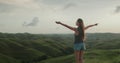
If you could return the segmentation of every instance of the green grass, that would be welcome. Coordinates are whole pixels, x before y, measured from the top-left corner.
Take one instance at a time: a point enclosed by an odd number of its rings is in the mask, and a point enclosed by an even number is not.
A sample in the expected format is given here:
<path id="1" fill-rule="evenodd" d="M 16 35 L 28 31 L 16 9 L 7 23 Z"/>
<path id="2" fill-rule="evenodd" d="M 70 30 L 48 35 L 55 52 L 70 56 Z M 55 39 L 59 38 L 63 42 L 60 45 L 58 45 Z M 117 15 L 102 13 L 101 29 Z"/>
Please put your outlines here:
<path id="1" fill-rule="evenodd" d="M 117 50 L 93 50 L 85 51 L 84 58 L 84 62 L 87 63 L 119 63 L 120 61 L 120 49 L 115 49 Z M 75 63 L 75 59 L 74 54 L 71 54 L 71 55 L 59 57 L 57 58 L 53 58 L 46 60 L 45 60 L 39 63 Z"/>
<path id="2" fill-rule="evenodd" d="M 38 34 L 20 33 L 15 34 L 5 33 L 0 33 L 0 63 L 75 63 L 75 58 L 73 52 L 73 39 L 74 39 L 72 34 Z M 87 38 L 86 42 L 87 50 L 85 53 L 84 60 L 85 58 L 85 63 L 120 63 L 120 44 L 120 38 L 119 40 L 120 34 L 104 33 L 96 33 L 94 34 L 90 33 L 92 34 L 87 34 Z"/>
<path id="3" fill-rule="evenodd" d="M 20 61 L 19 61 L 14 58 L 1 54 L 0 55 L 0 63 L 20 63 Z"/>
<path id="4" fill-rule="evenodd" d="M 47 35 L 42 35 L 28 34 L 24 33 L 26 34 L 14 34 L 0 33 L 0 48 L 1 52 L 0 50 L 1 56 L 3 53 L 3 55 L 16 59 L 14 60 L 18 60 L 24 63 L 32 62 L 30 63 L 38 62 L 42 60 L 44 60 L 55 57 L 63 56 L 67 54 L 67 55 L 70 54 L 71 54 L 71 50 L 73 50 L 69 47 L 64 45 L 69 44 L 66 42 L 64 44 L 64 41 L 67 41 L 66 38 L 66 37 L 57 36 L 61 39 L 58 39 L 57 37 L 57 40 L 55 36 Z M 0 61 L 0 63 L 4 61 L 1 61 L 5 59 L 4 58 Z M 61 41 L 59 40 L 63 40 L 63 42 Z M 13 61 L 12 59 L 11 61 Z M 6 63 L 8 63 L 7 61 Z"/>
<path id="5" fill-rule="evenodd" d="M 70 63 L 74 61 L 74 55 L 67 55 L 69 56 L 65 56 L 54 58 L 53 58 L 46 60 L 39 62 L 42 63 Z"/>

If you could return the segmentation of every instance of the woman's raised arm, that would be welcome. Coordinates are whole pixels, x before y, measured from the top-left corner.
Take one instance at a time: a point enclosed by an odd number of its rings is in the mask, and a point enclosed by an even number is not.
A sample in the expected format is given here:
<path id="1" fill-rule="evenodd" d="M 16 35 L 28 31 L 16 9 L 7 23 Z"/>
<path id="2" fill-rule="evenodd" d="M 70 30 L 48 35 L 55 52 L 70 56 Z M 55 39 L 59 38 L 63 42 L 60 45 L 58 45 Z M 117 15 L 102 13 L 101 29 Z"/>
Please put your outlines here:
<path id="1" fill-rule="evenodd" d="M 77 29 L 66 24 L 59 22 L 56 21 L 56 23 L 66 27 L 71 30 L 75 31 Z"/>
<path id="2" fill-rule="evenodd" d="M 84 28 L 86 30 L 91 27 L 96 26 L 99 24 L 97 23 L 95 24 L 89 25 Z"/>

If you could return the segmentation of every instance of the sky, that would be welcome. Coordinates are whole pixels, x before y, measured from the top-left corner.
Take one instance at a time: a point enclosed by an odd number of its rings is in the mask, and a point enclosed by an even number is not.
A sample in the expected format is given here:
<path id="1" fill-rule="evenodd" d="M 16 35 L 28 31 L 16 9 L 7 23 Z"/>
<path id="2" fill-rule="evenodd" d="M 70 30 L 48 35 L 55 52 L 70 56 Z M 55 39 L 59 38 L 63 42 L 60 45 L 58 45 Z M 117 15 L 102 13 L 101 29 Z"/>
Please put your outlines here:
<path id="1" fill-rule="evenodd" d="M 0 0 L 0 32 L 7 33 L 26 33 L 42 34 L 67 33 L 72 33 L 74 32 L 62 26 L 55 23 L 55 21 L 60 21 L 63 23 L 64 23 L 73 27 L 77 27 L 76 26 L 75 24 L 78 18 L 82 18 L 84 22 L 85 26 L 87 26 L 93 24 L 98 23 L 98 26 L 93 27 L 86 30 L 86 33 L 120 33 L 120 28 L 119 30 L 120 24 L 120 0 Z"/>

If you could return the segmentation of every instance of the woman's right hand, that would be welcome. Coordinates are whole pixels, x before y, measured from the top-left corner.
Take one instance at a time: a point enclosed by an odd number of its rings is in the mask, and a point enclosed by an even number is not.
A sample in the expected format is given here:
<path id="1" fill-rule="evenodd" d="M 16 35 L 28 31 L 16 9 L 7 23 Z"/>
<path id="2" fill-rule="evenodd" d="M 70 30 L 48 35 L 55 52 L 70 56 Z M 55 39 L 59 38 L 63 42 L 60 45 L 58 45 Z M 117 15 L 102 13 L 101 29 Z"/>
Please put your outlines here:
<path id="1" fill-rule="evenodd" d="M 99 24 L 97 23 L 93 25 L 97 26 Z"/>
<path id="2" fill-rule="evenodd" d="M 61 24 L 61 22 L 57 21 L 56 22 L 57 24 Z"/>

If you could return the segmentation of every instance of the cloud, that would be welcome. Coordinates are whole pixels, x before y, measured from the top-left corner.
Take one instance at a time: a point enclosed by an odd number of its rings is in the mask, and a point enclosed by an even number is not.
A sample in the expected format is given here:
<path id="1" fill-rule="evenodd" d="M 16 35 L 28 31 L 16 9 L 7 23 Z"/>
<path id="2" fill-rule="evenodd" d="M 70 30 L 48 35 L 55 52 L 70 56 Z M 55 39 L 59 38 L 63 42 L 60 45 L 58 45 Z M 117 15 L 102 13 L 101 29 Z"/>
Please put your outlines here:
<path id="1" fill-rule="evenodd" d="M 41 0 L 41 2 L 45 3 L 43 4 L 54 5 L 60 5 L 64 4 L 70 0 Z M 40 1 L 38 0 L 37 0 L 35 1 Z"/>
<path id="2" fill-rule="evenodd" d="M 68 8 L 78 6 L 74 3 L 70 3 L 66 5 L 63 7 L 63 10 L 68 9 Z"/>
<path id="3" fill-rule="evenodd" d="M 11 6 L 15 6 L 19 8 L 23 8 L 24 10 L 24 8 L 35 9 L 39 9 L 41 7 L 35 2 L 33 1 L 35 0 L 0 0 L 0 3 L 5 4 L 8 6 L 8 5 Z M 2 6 L 1 5 L 1 7 L 2 7 Z M 4 7 L 4 6 L 3 5 L 3 7 Z"/>
<path id="4" fill-rule="evenodd" d="M 10 12 L 14 10 L 15 10 L 16 6 L 15 6 L 8 4 L 0 3 L 0 11 L 1 13 L 6 12 Z"/>
<path id="5" fill-rule="evenodd" d="M 0 23 L 0 27 L 3 27 L 5 25 L 1 24 Z"/>
<path id="6" fill-rule="evenodd" d="M 120 6 L 117 6 L 115 10 L 115 13 L 119 13 L 120 11 Z"/>
<path id="7" fill-rule="evenodd" d="M 38 17 L 34 17 L 32 21 L 29 23 L 25 22 L 24 21 L 23 26 L 36 26 L 38 24 L 39 20 L 39 18 Z"/>

